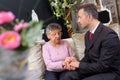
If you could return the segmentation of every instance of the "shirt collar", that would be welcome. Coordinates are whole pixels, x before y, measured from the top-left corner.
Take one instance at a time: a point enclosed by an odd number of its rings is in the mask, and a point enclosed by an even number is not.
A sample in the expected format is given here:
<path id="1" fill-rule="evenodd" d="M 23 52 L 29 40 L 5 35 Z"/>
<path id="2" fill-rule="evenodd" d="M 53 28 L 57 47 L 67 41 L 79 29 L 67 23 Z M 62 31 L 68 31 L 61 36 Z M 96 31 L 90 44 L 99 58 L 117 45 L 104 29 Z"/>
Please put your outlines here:
<path id="1" fill-rule="evenodd" d="M 92 33 L 93 35 L 96 30 L 100 22 L 96 25 L 96 27 L 91 31 Z"/>

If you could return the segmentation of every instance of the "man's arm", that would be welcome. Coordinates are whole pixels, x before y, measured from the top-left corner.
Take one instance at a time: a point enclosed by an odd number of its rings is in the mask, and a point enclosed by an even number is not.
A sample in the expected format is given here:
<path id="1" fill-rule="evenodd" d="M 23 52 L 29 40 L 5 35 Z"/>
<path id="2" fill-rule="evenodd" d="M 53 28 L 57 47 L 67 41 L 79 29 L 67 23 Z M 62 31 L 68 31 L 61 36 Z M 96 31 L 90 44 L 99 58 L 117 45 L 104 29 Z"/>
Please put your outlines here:
<path id="1" fill-rule="evenodd" d="M 84 74 L 89 73 L 98 73 L 107 71 L 109 69 L 110 65 L 112 65 L 114 61 L 115 57 L 117 53 L 118 43 L 119 45 L 119 40 L 117 36 L 118 35 L 112 34 L 108 34 L 107 37 L 106 36 L 103 42 L 101 45 L 103 45 L 101 47 L 100 54 L 99 58 L 97 62 L 93 62 L 89 63 L 91 62 L 86 62 L 82 61 L 79 63 L 80 62 L 75 62 L 71 63 L 71 66 L 78 67 L 78 63 L 79 65 L 79 71 Z"/>
<path id="2" fill-rule="evenodd" d="M 114 63 L 115 57 L 117 53 L 117 51 L 119 40 L 116 34 L 112 32 L 112 33 L 107 34 L 107 35 L 103 41 L 101 41 L 100 48 L 100 52 L 98 53 L 94 53 L 100 56 L 97 58 L 96 57 L 97 61 L 93 62 L 95 61 L 91 62 L 85 62 L 81 61 L 79 67 L 80 72 L 83 73 L 96 73 L 105 72 L 109 70 L 111 65 Z"/>

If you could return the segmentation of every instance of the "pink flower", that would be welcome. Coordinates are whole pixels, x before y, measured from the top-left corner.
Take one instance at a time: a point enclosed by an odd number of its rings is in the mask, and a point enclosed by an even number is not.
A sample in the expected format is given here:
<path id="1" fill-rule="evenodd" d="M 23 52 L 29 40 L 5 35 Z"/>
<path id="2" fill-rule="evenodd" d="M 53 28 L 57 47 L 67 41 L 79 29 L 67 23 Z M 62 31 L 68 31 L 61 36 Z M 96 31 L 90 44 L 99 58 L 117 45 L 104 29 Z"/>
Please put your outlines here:
<path id="1" fill-rule="evenodd" d="M 13 31 L 7 31 L 3 33 L 0 35 L 0 46 L 5 48 L 8 49 L 14 49 L 20 46 L 20 42 L 21 40 L 20 36 L 17 32 Z"/>
<path id="2" fill-rule="evenodd" d="M 9 23 L 13 21 L 15 17 L 13 13 L 11 12 L 7 12 L 3 11 L 1 12 L 0 13 L 0 24 Z"/>
<path id="3" fill-rule="evenodd" d="M 22 23 L 20 23 L 14 26 L 14 30 L 16 31 L 20 31 L 22 29 L 26 28 L 28 25 L 28 23 L 26 22 Z"/>

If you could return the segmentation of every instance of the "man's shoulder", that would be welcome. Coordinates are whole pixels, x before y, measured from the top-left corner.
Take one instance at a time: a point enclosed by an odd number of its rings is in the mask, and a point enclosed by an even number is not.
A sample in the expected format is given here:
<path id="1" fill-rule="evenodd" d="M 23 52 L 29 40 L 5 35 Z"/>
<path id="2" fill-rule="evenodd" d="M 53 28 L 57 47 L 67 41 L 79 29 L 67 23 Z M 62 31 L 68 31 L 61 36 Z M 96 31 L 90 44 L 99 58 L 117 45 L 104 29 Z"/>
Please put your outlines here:
<path id="1" fill-rule="evenodd" d="M 103 25 L 103 27 L 101 32 L 101 36 L 102 36 L 106 39 L 107 38 L 111 38 L 109 39 L 114 38 L 118 37 L 118 34 L 112 29 L 108 26 L 108 27 Z"/>
<path id="2" fill-rule="evenodd" d="M 99 25 L 102 27 L 101 33 L 102 32 L 105 34 L 111 33 L 115 33 L 116 35 L 116 32 L 108 26 L 106 26 L 102 24 Z"/>

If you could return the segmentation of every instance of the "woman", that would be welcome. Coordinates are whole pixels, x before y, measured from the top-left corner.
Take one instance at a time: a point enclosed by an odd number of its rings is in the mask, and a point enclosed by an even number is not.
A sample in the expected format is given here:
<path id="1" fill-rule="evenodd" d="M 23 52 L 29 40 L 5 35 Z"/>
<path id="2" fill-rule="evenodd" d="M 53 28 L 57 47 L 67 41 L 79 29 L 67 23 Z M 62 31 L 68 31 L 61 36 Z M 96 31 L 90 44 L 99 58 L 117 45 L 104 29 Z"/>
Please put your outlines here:
<path id="1" fill-rule="evenodd" d="M 56 23 L 52 23 L 48 25 L 46 29 L 46 32 L 48 39 L 49 37 L 49 41 L 44 44 L 42 50 L 43 48 L 42 52 L 43 50 L 43 58 L 46 66 L 45 79 L 46 80 L 62 80 L 62 77 L 63 79 L 65 72 L 66 74 L 66 70 L 63 68 L 67 66 L 68 67 L 69 62 L 67 61 L 71 61 L 69 59 L 75 60 L 74 54 L 69 44 L 67 44 L 69 43 L 61 39 L 61 34 L 62 36 L 61 30 L 62 30 L 60 25 Z"/>

